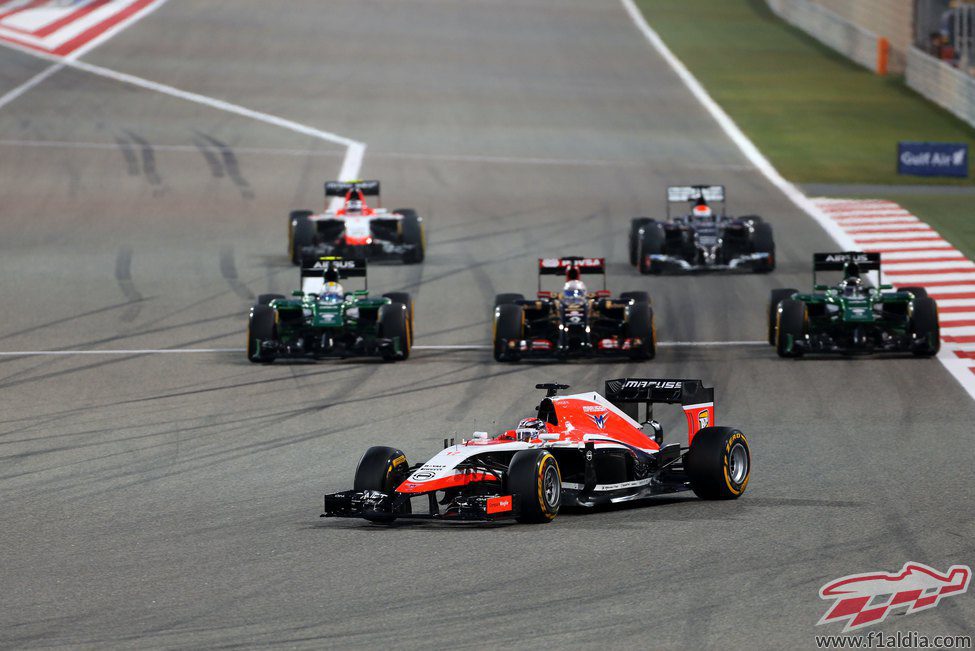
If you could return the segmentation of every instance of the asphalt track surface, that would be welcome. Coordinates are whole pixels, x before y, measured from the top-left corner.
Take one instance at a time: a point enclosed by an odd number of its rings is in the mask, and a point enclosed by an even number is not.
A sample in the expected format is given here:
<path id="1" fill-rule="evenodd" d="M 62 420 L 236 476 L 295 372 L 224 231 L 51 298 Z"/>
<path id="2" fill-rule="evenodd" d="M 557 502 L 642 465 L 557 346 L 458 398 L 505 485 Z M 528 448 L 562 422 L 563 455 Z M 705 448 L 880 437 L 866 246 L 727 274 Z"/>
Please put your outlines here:
<path id="1" fill-rule="evenodd" d="M 665 347 L 651 364 L 586 363 L 498 365 L 487 350 L 423 350 L 403 365 L 356 361 L 254 366 L 239 353 L 0 358 L 0 483 L 2 487 L 0 647 L 188 647 L 242 645 L 426 648 L 458 647 L 811 648 L 827 603 L 817 598 L 820 585 L 845 574 L 898 569 L 909 559 L 941 568 L 973 560 L 973 403 L 935 359 L 779 360 L 769 347 Z M 287 13 L 264 1 L 171 3 L 86 56 L 86 61 L 282 116 L 368 143 L 362 175 L 383 179 L 387 206 L 413 206 L 427 219 L 429 251 L 423 266 L 373 266 L 375 289 L 413 292 L 419 345 L 488 343 L 493 294 L 534 289 L 534 257 L 572 253 L 607 256 L 614 290 L 650 289 L 662 340 L 743 341 L 763 339 L 766 293 L 774 286 L 806 286 L 811 251 L 832 248 L 825 233 L 756 174 L 638 33 L 616 0 L 386 0 L 289 3 Z M 292 290 L 297 276 L 284 255 L 287 210 L 321 205 L 321 182 L 336 175 L 344 151 L 319 140 L 73 70 L 62 70 L 0 110 L 1 350 L 241 348 L 247 308 L 256 293 Z M 684 496 L 583 515 L 565 514 L 547 526 L 396 526 L 318 519 L 321 493 L 350 487 L 357 458 L 369 444 L 395 444 L 415 462 L 435 453 L 444 437 L 503 428 L 532 411 L 538 381 L 556 380 L 594 390 L 608 377 L 628 376 L 701 377 L 716 387 L 718 422 L 741 426 L 753 445 L 754 473 L 746 495 L 736 502 L 708 503 Z M 780 268 L 770 276 L 642 278 L 626 264 L 628 217 L 661 211 L 666 184 L 702 181 L 727 184 L 733 211 L 762 213 L 775 224 Z M 965 594 L 924 613 L 888 620 L 881 630 L 971 634 L 975 601 Z M 0 52 L 0 93 L 21 84 L 48 64 L 5 49 Z"/>

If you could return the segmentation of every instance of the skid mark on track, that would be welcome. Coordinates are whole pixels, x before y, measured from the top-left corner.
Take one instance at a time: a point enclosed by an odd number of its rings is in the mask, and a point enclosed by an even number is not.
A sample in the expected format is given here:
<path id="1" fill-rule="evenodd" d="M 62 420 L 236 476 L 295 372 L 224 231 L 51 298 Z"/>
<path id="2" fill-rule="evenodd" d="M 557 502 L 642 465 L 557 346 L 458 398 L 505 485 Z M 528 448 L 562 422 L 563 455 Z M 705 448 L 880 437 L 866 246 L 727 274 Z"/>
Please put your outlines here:
<path id="1" fill-rule="evenodd" d="M 130 142 L 126 139 L 116 136 L 115 140 L 125 162 L 128 176 L 141 176 L 141 169 L 138 157 Z"/>
<path id="2" fill-rule="evenodd" d="M 205 157 L 211 168 L 211 174 L 216 178 L 222 178 L 226 174 L 240 191 L 242 197 L 249 200 L 255 197 L 254 193 L 249 183 L 240 170 L 239 160 L 231 147 L 225 143 L 209 135 L 198 132 L 194 141 Z"/>
<path id="3" fill-rule="evenodd" d="M 232 247 L 224 247 L 220 253 L 220 270 L 222 275 L 236 295 L 250 302 L 254 300 L 255 296 L 245 284 L 239 280 L 238 273 L 236 268 L 234 251 Z"/>
<path id="4" fill-rule="evenodd" d="M 117 253 L 115 268 L 115 276 L 118 284 L 128 303 L 119 318 L 125 322 L 132 322 L 137 318 L 142 308 L 143 296 L 136 288 L 132 280 L 131 273 L 132 249 L 128 247 L 123 247 Z"/>

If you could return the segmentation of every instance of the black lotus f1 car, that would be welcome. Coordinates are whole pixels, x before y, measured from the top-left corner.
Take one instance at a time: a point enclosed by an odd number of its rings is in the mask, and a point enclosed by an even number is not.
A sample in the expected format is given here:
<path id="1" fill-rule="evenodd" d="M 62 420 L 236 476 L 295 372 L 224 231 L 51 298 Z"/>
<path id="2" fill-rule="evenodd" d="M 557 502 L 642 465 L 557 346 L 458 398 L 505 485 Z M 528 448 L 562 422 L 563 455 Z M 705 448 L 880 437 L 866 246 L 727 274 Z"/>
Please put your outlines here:
<path id="1" fill-rule="evenodd" d="M 494 356 L 497 361 L 517 361 L 523 358 L 542 357 L 562 359 L 590 356 L 622 356 L 637 360 L 649 360 L 655 356 L 656 338 L 653 313 L 648 293 L 644 291 L 625 292 L 614 298 L 606 288 L 604 258 L 571 257 L 538 259 L 538 292 L 534 299 L 526 299 L 522 294 L 508 293 L 496 295 L 494 310 Z M 561 276 L 566 280 L 561 291 L 542 290 L 542 277 Z M 590 274 L 603 275 L 603 289 L 592 292 L 585 287 L 581 277 Z"/>

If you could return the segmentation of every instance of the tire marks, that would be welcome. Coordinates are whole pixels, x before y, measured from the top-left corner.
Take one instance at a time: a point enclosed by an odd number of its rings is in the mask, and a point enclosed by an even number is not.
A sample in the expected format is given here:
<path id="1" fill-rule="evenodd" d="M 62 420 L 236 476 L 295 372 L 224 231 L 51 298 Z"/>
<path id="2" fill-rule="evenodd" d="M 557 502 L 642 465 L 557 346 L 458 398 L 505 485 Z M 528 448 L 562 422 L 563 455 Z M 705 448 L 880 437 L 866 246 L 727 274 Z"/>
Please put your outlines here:
<path id="1" fill-rule="evenodd" d="M 120 319 L 125 322 L 131 322 L 135 320 L 141 311 L 144 298 L 140 292 L 136 289 L 131 276 L 132 248 L 123 246 L 117 253 L 115 268 L 115 278 L 127 302 L 127 306 L 120 315 Z"/>
<path id="2" fill-rule="evenodd" d="M 141 136 L 129 130 L 123 130 L 125 137 L 115 135 L 115 140 L 121 152 L 126 165 L 127 173 L 131 176 L 143 176 L 153 189 L 153 196 L 159 196 L 164 193 L 163 180 L 159 173 L 155 151 L 152 145 Z"/>
<path id="3" fill-rule="evenodd" d="M 249 302 L 255 300 L 255 295 L 251 291 L 244 283 L 240 281 L 236 267 L 234 249 L 228 246 L 223 248 L 220 253 L 220 268 L 221 274 L 235 294 Z"/>
<path id="4" fill-rule="evenodd" d="M 218 178 L 228 177 L 238 189 L 243 198 L 249 200 L 254 199 L 255 195 L 249 183 L 240 170 L 239 160 L 231 147 L 225 143 L 207 134 L 196 132 L 194 143 L 204 157 L 213 177 Z"/>

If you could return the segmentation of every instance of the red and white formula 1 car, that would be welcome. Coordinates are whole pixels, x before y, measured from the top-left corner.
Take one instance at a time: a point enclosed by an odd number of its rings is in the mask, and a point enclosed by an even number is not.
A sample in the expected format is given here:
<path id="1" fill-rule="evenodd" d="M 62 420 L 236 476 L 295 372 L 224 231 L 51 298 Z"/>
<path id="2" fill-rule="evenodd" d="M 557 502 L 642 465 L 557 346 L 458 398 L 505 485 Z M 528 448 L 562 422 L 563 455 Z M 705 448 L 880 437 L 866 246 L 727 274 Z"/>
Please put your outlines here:
<path id="1" fill-rule="evenodd" d="M 325 495 L 323 517 L 359 517 L 382 524 L 399 519 L 431 519 L 448 521 L 489 521 L 508 518 L 537 523 L 552 521 L 562 506 L 589 507 L 690 490 L 703 499 L 734 499 L 743 494 L 750 477 L 750 449 L 744 433 L 735 428 L 714 426 L 713 388 L 705 388 L 700 380 L 642 379 L 626 378 L 606 381 L 605 397 L 595 392 L 559 396 L 558 391 L 569 387 L 559 384 L 542 384 L 535 386 L 548 392 L 537 408 L 537 417 L 523 419 L 517 428 L 492 436 L 480 431 L 458 444 L 448 445 L 428 462 L 411 466 L 400 449 L 378 446 L 369 448 L 357 464 L 353 490 Z M 662 427 L 653 418 L 653 403 L 681 404 L 688 426 L 688 444 L 663 444 Z M 413 501 L 421 499 L 429 505 L 426 513 L 415 513 Z M 643 419 L 638 421 L 640 405 L 644 405 Z"/>
<path id="2" fill-rule="evenodd" d="M 425 236 L 422 222 L 415 210 L 406 208 L 389 211 L 380 207 L 370 207 L 364 197 L 380 195 L 380 183 L 376 180 L 341 182 L 325 182 L 325 197 L 344 197 L 343 206 L 336 210 L 326 209 L 321 213 L 304 210 L 290 212 L 288 223 L 288 248 L 293 264 L 301 265 L 304 260 L 316 260 L 323 256 L 338 256 L 348 259 L 398 259 L 407 264 L 421 263 L 425 255 Z"/>

